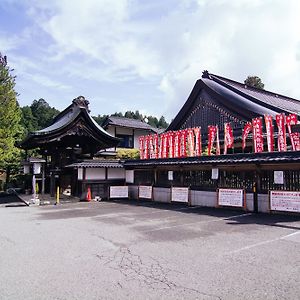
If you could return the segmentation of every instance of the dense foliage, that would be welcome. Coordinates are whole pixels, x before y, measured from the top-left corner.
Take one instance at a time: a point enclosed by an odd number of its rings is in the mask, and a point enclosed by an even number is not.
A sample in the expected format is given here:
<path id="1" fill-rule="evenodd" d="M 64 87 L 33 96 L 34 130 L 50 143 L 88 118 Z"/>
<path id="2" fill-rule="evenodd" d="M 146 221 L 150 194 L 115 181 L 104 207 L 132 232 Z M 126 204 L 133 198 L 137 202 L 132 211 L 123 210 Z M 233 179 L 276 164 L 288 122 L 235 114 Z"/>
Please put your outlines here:
<path id="1" fill-rule="evenodd" d="M 125 117 L 128 118 L 132 119 L 141 120 L 145 122 L 151 126 L 157 128 L 163 128 L 163 129 L 167 128 L 169 124 L 168 124 L 165 119 L 163 115 L 158 119 L 159 118 L 149 115 L 150 116 L 144 115 L 142 115 L 137 109 L 135 112 L 131 111 L 127 111 L 123 114 L 122 112 L 116 112 L 110 115 L 111 116 Z M 93 117 L 97 123 L 101 125 L 102 123 L 108 115 L 100 115 Z"/>
<path id="2" fill-rule="evenodd" d="M 248 76 L 246 80 L 244 82 L 246 85 L 260 89 L 264 89 L 264 84 L 261 79 L 257 76 Z"/>

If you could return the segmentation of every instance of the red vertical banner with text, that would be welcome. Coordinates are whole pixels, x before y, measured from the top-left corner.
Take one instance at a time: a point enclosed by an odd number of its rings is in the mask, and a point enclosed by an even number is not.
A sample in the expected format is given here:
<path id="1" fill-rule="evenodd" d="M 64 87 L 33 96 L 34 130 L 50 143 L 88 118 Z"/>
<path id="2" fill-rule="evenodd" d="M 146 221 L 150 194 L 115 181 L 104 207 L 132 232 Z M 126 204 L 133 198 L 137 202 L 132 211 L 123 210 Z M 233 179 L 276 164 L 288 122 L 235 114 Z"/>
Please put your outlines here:
<path id="1" fill-rule="evenodd" d="M 163 149 L 162 158 L 168 158 L 168 137 L 167 133 L 165 133 L 161 136 L 164 136 L 162 137 L 163 141 Z"/>
<path id="2" fill-rule="evenodd" d="M 192 128 L 189 128 L 187 131 L 187 139 L 188 151 L 188 155 L 189 157 L 193 157 L 194 156 L 195 148 L 194 133 Z"/>
<path id="3" fill-rule="evenodd" d="M 180 154 L 179 152 L 180 157 L 186 157 L 187 151 L 186 147 L 187 145 L 186 139 L 187 135 L 187 131 L 188 130 L 185 129 L 181 130 L 180 135 Z"/>
<path id="4" fill-rule="evenodd" d="M 227 149 L 232 148 L 233 148 L 234 143 L 233 130 L 230 124 L 231 123 L 224 123 L 224 154 L 227 154 Z"/>
<path id="5" fill-rule="evenodd" d="M 193 128 L 195 139 L 195 148 L 194 155 L 197 156 L 201 156 L 202 154 L 202 149 L 201 132 L 201 127 L 196 127 L 194 128 Z"/>
<path id="6" fill-rule="evenodd" d="M 155 158 L 154 145 L 153 139 L 154 137 L 153 135 L 149 135 L 149 155 L 150 159 L 151 159 Z"/>
<path id="7" fill-rule="evenodd" d="M 174 157 L 177 158 L 179 157 L 180 149 L 179 151 L 180 147 L 180 133 L 179 131 L 175 131 L 174 142 Z"/>
<path id="8" fill-rule="evenodd" d="M 267 142 L 268 152 L 273 152 L 274 150 L 274 134 L 273 121 L 272 116 L 268 115 L 265 115 L 264 117 L 266 129 L 267 138 Z"/>
<path id="9" fill-rule="evenodd" d="M 149 136 L 145 136 L 144 143 L 144 159 L 149 159 Z"/>
<path id="10" fill-rule="evenodd" d="M 162 135 L 164 134 L 160 134 L 159 137 L 158 141 L 159 145 L 158 150 L 158 158 L 162 158 L 163 156 L 163 140 Z"/>
<path id="11" fill-rule="evenodd" d="M 248 122 L 247 122 L 244 127 L 243 129 L 242 138 L 242 149 L 244 150 L 246 146 L 246 141 L 249 134 L 252 130 L 252 123 Z"/>
<path id="12" fill-rule="evenodd" d="M 169 152 L 169 157 L 172 158 L 174 157 L 174 132 L 170 131 L 172 132 L 168 132 L 168 136 Z"/>
<path id="13" fill-rule="evenodd" d="M 292 133 L 292 128 L 291 130 L 292 125 L 296 125 L 297 123 L 297 115 L 295 114 L 291 114 L 287 116 L 286 117 L 286 123 L 288 130 L 289 135 L 291 142 L 293 151 L 298 151 L 297 148 L 297 139 L 299 135 Z"/>
<path id="14" fill-rule="evenodd" d="M 156 158 L 157 160 L 158 156 L 158 152 L 159 148 L 158 143 L 158 134 L 156 134 L 153 136 L 154 152 L 154 158 Z"/>
<path id="15" fill-rule="evenodd" d="M 278 130 L 278 141 L 277 139 L 278 145 L 278 150 L 279 152 L 283 152 L 287 151 L 286 136 L 285 116 L 284 114 L 283 114 L 280 114 L 276 115 L 276 122 Z"/>
<path id="16" fill-rule="evenodd" d="M 144 141 L 145 137 L 144 136 L 140 136 L 139 139 L 139 145 L 140 155 L 140 159 L 144 159 Z"/>
<path id="17" fill-rule="evenodd" d="M 300 136 L 299 132 L 293 132 L 295 133 L 291 133 L 290 136 L 293 141 L 294 148 L 292 149 L 295 151 L 300 151 Z"/>
<path id="18" fill-rule="evenodd" d="M 211 155 L 214 142 L 216 139 L 216 155 L 220 155 L 220 146 L 219 139 L 218 126 L 208 126 L 208 153 L 209 157 Z"/>
<path id="19" fill-rule="evenodd" d="M 256 119 L 252 119 L 253 137 L 254 148 L 254 152 L 257 153 L 263 152 L 264 148 L 263 138 L 262 129 L 262 119 L 260 118 L 254 118 Z"/>

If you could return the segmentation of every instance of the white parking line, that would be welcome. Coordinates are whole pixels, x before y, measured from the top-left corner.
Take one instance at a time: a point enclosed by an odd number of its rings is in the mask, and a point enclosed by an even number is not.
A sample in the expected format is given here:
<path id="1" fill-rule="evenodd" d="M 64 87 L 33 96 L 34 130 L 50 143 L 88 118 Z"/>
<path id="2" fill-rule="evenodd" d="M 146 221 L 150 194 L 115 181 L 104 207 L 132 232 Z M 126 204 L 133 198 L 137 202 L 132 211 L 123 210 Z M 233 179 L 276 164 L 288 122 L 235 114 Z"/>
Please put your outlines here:
<path id="1" fill-rule="evenodd" d="M 166 229 L 168 229 L 176 227 L 186 226 L 203 223 L 217 222 L 226 220 L 238 218 L 248 216 L 253 214 L 251 213 L 245 213 L 247 214 L 243 214 L 235 215 L 230 217 L 222 218 L 218 218 L 213 220 L 203 221 L 199 221 L 188 223 L 181 224 L 168 226 L 158 228 L 150 230 L 140 231 L 141 232 L 151 232 L 158 231 Z"/>
<path id="2" fill-rule="evenodd" d="M 297 231 L 290 234 L 273 239 L 257 243 L 247 246 L 241 248 L 233 251 L 229 252 L 229 254 L 235 254 L 245 250 L 251 249 L 259 246 L 267 244 L 281 240 L 287 239 L 292 236 L 299 234 L 300 234 L 300 232 L 298 229 Z"/>

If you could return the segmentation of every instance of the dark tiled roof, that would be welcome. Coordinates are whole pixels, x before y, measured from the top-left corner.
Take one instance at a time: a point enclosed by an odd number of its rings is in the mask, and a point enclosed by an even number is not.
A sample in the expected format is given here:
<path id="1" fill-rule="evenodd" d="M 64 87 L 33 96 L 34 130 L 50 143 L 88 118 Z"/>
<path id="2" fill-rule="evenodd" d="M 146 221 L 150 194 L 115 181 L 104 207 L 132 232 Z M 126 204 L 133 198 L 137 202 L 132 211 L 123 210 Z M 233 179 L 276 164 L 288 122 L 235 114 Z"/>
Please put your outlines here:
<path id="1" fill-rule="evenodd" d="M 157 130 L 158 129 L 154 128 L 148 124 L 140 120 L 127 118 L 123 117 L 114 116 L 110 116 L 103 122 L 102 126 L 106 129 L 108 125 L 113 125 L 123 127 L 132 128 L 150 130 L 148 131 L 156 132 Z"/>
<path id="2" fill-rule="evenodd" d="M 104 167 L 111 168 L 123 168 L 123 161 L 117 160 L 106 160 L 102 159 L 104 160 L 87 160 L 69 165 L 66 167 L 81 168 L 106 168 Z"/>
<path id="3" fill-rule="evenodd" d="M 234 89 L 244 94 L 255 98 L 259 100 L 264 103 L 274 106 L 287 111 L 296 113 L 300 113 L 300 100 L 295 99 L 268 91 L 248 86 L 243 83 L 237 82 L 227 78 L 212 74 L 208 75 L 212 78 L 210 79 L 217 80 L 221 84 L 228 85 Z"/>
<path id="4" fill-rule="evenodd" d="M 196 165 L 202 166 L 207 165 L 216 165 L 251 164 L 263 164 L 286 163 L 300 163 L 300 151 L 292 151 L 288 152 L 283 152 L 261 153 L 255 153 L 243 154 L 245 153 L 214 156 L 205 156 L 197 157 L 179 158 L 159 159 L 137 160 L 127 160 L 124 164 L 125 168 L 136 167 L 144 167 L 167 166 L 173 166 Z"/>

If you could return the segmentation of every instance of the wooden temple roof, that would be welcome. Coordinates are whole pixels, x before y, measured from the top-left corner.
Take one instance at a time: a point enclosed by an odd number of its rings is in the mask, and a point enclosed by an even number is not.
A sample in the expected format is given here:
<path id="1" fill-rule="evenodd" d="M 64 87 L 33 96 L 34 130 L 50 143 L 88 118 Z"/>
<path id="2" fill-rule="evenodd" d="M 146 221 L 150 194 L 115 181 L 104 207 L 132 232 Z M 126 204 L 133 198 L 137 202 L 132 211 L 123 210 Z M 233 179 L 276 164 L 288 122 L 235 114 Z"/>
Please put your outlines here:
<path id="1" fill-rule="evenodd" d="M 127 118 L 125 117 L 113 116 L 109 116 L 103 121 L 102 126 L 103 128 L 107 128 L 110 125 L 112 125 L 127 128 L 139 129 L 148 130 L 152 132 L 156 132 L 158 130 L 156 130 L 150 125 L 140 120 Z"/>
<path id="2" fill-rule="evenodd" d="M 39 147 L 45 149 L 54 146 L 64 147 L 73 146 L 81 147 L 85 153 L 90 151 L 94 147 L 97 151 L 101 149 L 117 146 L 120 140 L 107 133 L 103 128 L 96 123 L 89 113 L 88 106 L 89 102 L 82 96 L 81 96 L 73 100 L 72 104 L 55 117 L 51 125 L 41 130 L 30 133 L 23 142 L 19 145 L 20 148 L 27 149 L 31 149 Z"/>
<path id="3" fill-rule="evenodd" d="M 266 114 L 274 116 L 279 113 L 283 113 L 287 114 L 292 113 L 300 114 L 300 101 L 295 99 L 268 91 L 248 86 L 242 83 L 204 71 L 201 79 L 197 81 L 192 91 L 187 100 L 179 112 L 169 126 L 167 130 L 178 130 L 193 125 L 206 127 L 208 125 L 215 125 L 220 123 L 225 120 L 226 122 L 231 121 L 242 124 L 256 117 L 260 117 Z M 207 121 L 213 124 L 203 124 L 203 120 L 196 120 L 193 115 L 199 115 L 203 109 L 204 105 L 208 106 L 215 111 L 211 114 L 215 114 L 214 118 Z M 219 112 L 220 117 L 218 123 L 216 116 Z M 200 119 L 204 119 L 203 112 Z"/>

